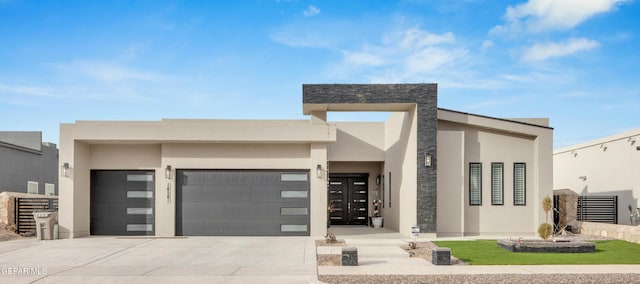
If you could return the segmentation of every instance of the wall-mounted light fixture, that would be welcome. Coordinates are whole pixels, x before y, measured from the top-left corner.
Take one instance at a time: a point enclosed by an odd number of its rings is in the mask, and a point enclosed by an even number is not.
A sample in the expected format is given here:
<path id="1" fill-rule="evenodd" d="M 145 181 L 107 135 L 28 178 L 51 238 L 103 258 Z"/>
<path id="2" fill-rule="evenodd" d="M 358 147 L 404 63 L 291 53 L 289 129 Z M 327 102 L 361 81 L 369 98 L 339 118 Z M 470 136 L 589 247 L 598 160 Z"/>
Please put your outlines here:
<path id="1" fill-rule="evenodd" d="M 577 157 L 578 154 L 575 150 L 570 153 L 574 156 L 572 157 Z"/>
<path id="2" fill-rule="evenodd" d="M 381 181 L 381 177 L 379 174 L 376 178 L 376 185 L 380 185 Z"/>
<path id="3" fill-rule="evenodd" d="M 588 176 L 579 176 L 578 178 L 582 180 L 582 181 L 586 181 L 587 177 Z"/>
<path id="4" fill-rule="evenodd" d="M 316 170 L 317 178 L 321 178 L 323 177 L 323 173 L 322 166 L 319 164 L 317 164 Z"/>
<path id="5" fill-rule="evenodd" d="M 60 171 L 60 173 L 62 177 L 69 177 L 70 175 L 70 167 L 69 163 L 65 163 L 61 166 Z"/>
<path id="6" fill-rule="evenodd" d="M 602 151 L 606 151 L 608 147 L 607 145 L 603 143 L 603 144 L 600 145 L 600 148 L 604 150 Z"/>
<path id="7" fill-rule="evenodd" d="M 431 167 L 432 165 L 432 158 L 430 154 L 426 153 L 424 155 L 424 166 L 427 167 Z"/>
<path id="8" fill-rule="evenodd" d="M 634 137 L 630 137 L 629 136 L 628 141 L 632 146 L 636 143 L 636 138 Z"/>
<path id="9" fill-rule="evenodd" d="M 169 165 L 167 165 L 165 169 L 165 175 L 166 179 L 172 179 L 173 173 L 172 167 Z"/>

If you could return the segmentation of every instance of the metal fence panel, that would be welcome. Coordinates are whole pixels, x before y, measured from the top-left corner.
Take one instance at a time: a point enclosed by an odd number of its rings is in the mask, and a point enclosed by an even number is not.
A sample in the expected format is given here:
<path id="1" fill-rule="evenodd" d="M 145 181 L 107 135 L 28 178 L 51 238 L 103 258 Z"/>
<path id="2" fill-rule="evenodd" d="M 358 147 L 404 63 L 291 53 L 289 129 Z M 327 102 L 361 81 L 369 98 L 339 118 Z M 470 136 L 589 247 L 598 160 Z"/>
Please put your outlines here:
<path id="1" fill-rule="evenodd" d="M 49 210 L 58 211 L 58 199 L 44 198 L 15 198 L 15 215 L 16 233 L 21 234 L 36 230 L 36 226 L 35 221 L 32 215 L 33 211 Z"/>
<path id="2" fill-rule="evenodd" d="M 596 222 L 603 223 L 617 224 L 618 222 L 617 214 L 618 210 L 617 206 L 618 196 L 579 196 L 578 199 L 577 212 L 577 217 L 578 221 Z"/>

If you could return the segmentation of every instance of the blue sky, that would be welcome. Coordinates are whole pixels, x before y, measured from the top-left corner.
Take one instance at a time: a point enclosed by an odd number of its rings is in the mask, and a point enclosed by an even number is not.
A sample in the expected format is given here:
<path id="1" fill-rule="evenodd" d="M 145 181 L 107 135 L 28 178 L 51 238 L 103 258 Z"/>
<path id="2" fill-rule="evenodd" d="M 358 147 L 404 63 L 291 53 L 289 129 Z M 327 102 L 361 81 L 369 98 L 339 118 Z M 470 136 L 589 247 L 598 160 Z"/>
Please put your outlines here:
<path id="1" fill-rule="evenodd" d="M 495 117 L 549 117 L 555 130 L 554 147 L 558 148 L 640 127 L 640 5 L 638 0 L 538 0 L 502 1 L 480 0 L 448 1 L 275 1 L 40 1 L 0 0 L 0 130 L 43 131 L 43 140 L 57 143 L 59 124 L 83 120 L 158 120 L 164 118 L 259 119 L 303 119 L 301 85 L 305 83 L 438 83 L 439 107 Z M 331 116 L 334 120 L 379 119 L 385 116 L 338 113 Z"/>

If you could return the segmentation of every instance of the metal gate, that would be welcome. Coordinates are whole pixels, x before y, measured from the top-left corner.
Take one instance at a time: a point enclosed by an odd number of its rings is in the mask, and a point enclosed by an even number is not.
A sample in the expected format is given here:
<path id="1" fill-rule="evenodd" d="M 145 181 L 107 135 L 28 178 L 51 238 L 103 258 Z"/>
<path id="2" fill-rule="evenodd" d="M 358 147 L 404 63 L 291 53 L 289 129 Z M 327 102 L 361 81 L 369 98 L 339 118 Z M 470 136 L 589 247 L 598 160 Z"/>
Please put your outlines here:
<path id="1" fill-rule="evenodd" d="M 16 227 L 16 233 L 21 234 L 29 232 L 35 232 L 36 226 L 33 216 L 33 211 L 41 211 L 45 210 L 56 211 L 58 210 L 58 198 L 15 198 L 14 210 L 14 215 Z"/>
<path id="2" fill-rule="evenodd" d="M 617 224 L 618 222 L 617 214 L 618 210 L 617 206 L 618 196 L 578 196 L 577 212 L 577 220 L 581 221 Z"/>

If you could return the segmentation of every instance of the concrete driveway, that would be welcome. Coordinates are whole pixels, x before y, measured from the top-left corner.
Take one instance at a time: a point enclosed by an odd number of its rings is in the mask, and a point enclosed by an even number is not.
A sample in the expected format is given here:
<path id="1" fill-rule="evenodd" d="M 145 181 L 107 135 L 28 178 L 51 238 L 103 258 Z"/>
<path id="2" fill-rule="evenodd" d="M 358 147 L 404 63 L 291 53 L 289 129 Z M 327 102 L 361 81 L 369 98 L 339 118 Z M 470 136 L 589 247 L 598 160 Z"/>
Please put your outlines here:
<path id="1" fill-rule="evenodd" d="M 0 283 L 191 283 L 302 283 L 317 282 L 316 265 L 316 254 L 314 240 L 308 237 L 210 237 L 154 238 L 92 237 L 88 238 L 42 241 L 32 239 L 0 242 Z"/>

